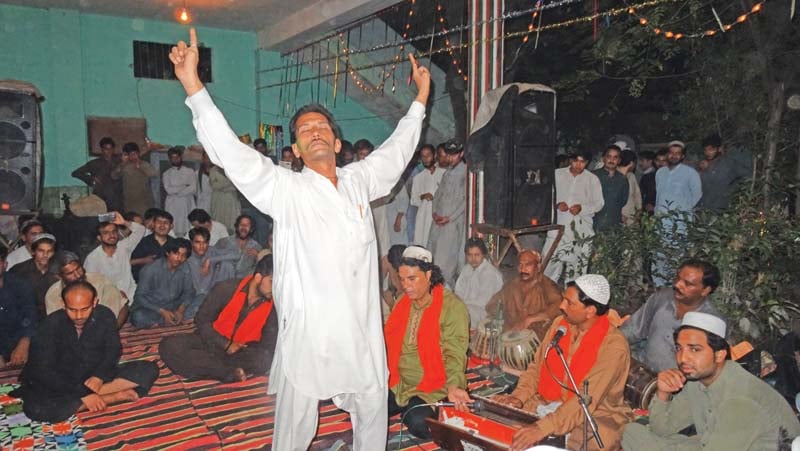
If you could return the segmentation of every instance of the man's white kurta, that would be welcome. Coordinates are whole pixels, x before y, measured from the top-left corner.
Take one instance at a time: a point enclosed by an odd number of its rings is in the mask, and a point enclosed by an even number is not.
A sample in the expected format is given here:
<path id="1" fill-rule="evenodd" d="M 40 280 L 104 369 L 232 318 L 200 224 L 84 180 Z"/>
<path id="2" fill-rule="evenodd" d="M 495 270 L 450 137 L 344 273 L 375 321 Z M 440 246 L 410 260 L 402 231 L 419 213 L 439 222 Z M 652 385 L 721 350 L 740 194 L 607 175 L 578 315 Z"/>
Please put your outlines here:
<path id="1" fill-rule="evenodd" d="M 176 236 L 184 236 L 192 226 L 188 219 L 188 215 L 195 207 L 195 195 L 197 188 L 197 173 L 193 170 L 185 166 L 179 168 L 171 167 L 163 173 L 162 178 L 163 185 L 167 195 L 165 201 L 165 210 L 173 216 L 173 226 Z"/>
<path id="2" fill-rule="evenodd" d="M 420 196 L 426 193 L 435 194 L 445 170 L 436 166 L 435 172 L 431 173 L 429 169 L 424 169 L 413 177 L 412 188 L 409 201 L 410 205 L 418 207 L 415 221 L 414 244 L 426 246 L 428 242 L 432 222 L 433 224 L 432 213 L 433 204 L 432 200 L 421 200 Z"/>
<path id="3" fill-rule="evenodd" d="M 387 141 L 362 161 L 337 169 L 338 189 L 325 177 L 306 167 L 299 173 L 274 165 L 271 160 L 240 142 L 204 89 L 187 99 L 199 138 L 212 161 L 222 167 L 239 190 L 260 210 L 274 218 L 274 290 L 279 318 L 279 335 L 271 374 L 282 372 L 293 386 L 306 396 L 325 399 L 344 393 L 368 393 L 387 389 L 387 371 L 380 306 L 376 240 L 369 203 L 389 192 L 410 160 L 418 142 L 425 110 L 423 105 L 415 102 Z"/>
<path id="4" fill-rule="evenodd" d="M 466 305 L 468 309 L 470 317 L 470 325 L 471 329 L 475 329 L 481 320 L 485 318 L 487 313 L 485 309 L 486 305 L 494 294 L 501 290 L 503 286 L 503 277 L 499 270 L 490 262 L 486 257 L 477 268 L 473 268 L 468 264 L 464 265 L 455 285 L 455 293 Z"/>

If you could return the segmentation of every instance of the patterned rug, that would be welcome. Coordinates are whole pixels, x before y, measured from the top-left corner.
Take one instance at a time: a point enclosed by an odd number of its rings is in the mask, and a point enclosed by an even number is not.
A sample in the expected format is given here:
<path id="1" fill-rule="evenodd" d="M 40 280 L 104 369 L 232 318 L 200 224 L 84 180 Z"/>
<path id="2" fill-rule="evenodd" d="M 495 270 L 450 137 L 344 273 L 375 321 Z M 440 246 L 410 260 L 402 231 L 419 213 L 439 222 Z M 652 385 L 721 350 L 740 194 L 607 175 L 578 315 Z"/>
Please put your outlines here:
<path id="1" fill-rule="evenodd" d="M 158 344 L 164 336 L 192 332 L 192 324 L 172 327 L 136 330 L 128 326 L 122 329 L 123 361 L 146 360 L 156 362 L 160 369 L 160 374 L 149 395 L 137 401 L 120 404 L 98 413 L 83 412 L 72 416 L 68 421 L 55 424 L 30 421 L 22 412 L 22 401 L 8 396 L 17 380 L 19 369 L 0 369 L 0 447 L 1 451 L 34 450 L 238 450 L 271 449 L 275 398 L 266 394 L 267 377 L 256 377 L 240 383 L 224 384 L 214 381 L 190 381 L 173 374 L 158 357 Z M 349 415 L 328 401 L 320 402 L 320 417 L 318 433 L 310 449 L 318 451 L 337 449 L 338 444 L 352 444 L 352 431 Z M 390 420 L 389 450 L 439 450 L 435 444 L 414 439 L 404 429 L 400 443 L 400 418 L 396 416 Z M 469 390 L 475 390 L 492 384 L 472 371 L 468 371 Z"/>

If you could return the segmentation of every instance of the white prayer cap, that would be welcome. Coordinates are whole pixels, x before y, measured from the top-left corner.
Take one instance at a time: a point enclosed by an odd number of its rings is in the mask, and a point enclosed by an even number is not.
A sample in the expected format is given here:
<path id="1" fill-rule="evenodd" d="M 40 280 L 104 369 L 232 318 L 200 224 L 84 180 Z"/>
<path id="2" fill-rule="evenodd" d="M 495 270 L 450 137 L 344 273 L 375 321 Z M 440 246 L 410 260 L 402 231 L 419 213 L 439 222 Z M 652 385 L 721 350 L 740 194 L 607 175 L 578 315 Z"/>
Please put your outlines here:
<path id="1" fill-rule="evenodd" d="M 685 150 L 685 143 L 679 140 L 674 140 L 670 142 L 669 142 L 667 147 L 669 148 L 670 147 L 676 146 L 680 147 Z"/>
<path id="2" fill-rule="evenodd" d="M 610 299 L 610 287 L 607 279 L 603 276 L 595 274 L 587 274 L 579 277 L 573 282 L 590 298 L 600 304 L 607 305 Z"/>
<path id="3" fill-rule="evenodd" d="M 628 145 L 626 141 L 619 140 L 612 144 L 620 148 L 621 151 L 628 150 Z"/>
<path id="4" fill-rule="evenodd" d="M 407 258 L 419 260 L 428 263 L 432 263 L 433 259 L 432 253 L 428 250 L 420 246 L 409 246 L 403 251 L 402 258 Z"/>
<path id="5" fill-rule="evenodd" d="M 698 312 L 687 312 L 684 316 L 680 326 L 688 326 L 700 329 L 711 333 L 723 338 L 726 336 L 726 323 L 720 318 L 710 314 Z"/>
<path id="6" fill-rule="evenodd" d="M 55 236 L 51 234 L 47 233 L 40 233 L 33 237 L 31 241 L 31 245 L 33 245 L 40 241 L 45 240 L 49 240 L 55 243 L 57 241 Z"/>

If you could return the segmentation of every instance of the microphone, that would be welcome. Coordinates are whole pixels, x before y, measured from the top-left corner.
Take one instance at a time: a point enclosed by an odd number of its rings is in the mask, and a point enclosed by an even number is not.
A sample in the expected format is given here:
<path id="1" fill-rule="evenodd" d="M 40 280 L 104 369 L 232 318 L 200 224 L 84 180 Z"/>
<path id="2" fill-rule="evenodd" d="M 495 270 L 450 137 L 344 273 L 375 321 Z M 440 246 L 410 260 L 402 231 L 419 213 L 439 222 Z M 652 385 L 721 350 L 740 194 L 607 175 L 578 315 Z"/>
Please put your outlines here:
<path id="1" fill-rule="evenodd" d="M 553 337 L 552 341 L 551 341 L 549 346 L 552 347 L 557 347 L 558 345 L 559 340 L 567 333 L 567 330 L 565 326 L 560 326 L 557 330 Z"/>

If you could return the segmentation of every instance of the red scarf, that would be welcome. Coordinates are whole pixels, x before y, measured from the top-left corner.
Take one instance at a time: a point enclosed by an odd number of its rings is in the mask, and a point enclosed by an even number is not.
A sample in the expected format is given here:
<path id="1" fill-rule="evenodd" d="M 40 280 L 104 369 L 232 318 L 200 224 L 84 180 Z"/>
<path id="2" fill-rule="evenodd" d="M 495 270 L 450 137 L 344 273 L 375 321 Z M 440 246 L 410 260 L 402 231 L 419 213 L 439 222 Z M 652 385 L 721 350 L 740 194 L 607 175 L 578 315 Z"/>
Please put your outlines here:
<path id="1" fill-rule="evenodd" d="M 262 330 L 272 310 L 273 304 L 272 300 L 264 302 L 248 313 L 237 329 L 236 325 L 239 315 L 247 300 L 247 292 L 244 290 L 248 283 L 252 280 L 253 276 L 248 276 L 241 281 L 236 291 L 231 299 L 224 308 L 213 323 L 213 328 L 224 337 L 231 341 L 242 344 L 257 342 L 261 340 L 262 336 Z"/>
<path id="2" fill-rule="evenodd" d="M 443 303 L 443 287 L 440 283 L 432 289 L 432 304 L 423 312 L 418 329 L 417 341 L 418 353 L 423 371 L 423 377 L 416 389 L 428 393 L 442 388 L 446 382 L 446 375 L 440 341 L 440 319 Z M 390 314 L 384 329 L 389 371 L 389 388 L 393 387 L 400 382 L 399 368 L 399 362 L 411 310 L 411 299 L 405 294 L 398 302 Z"/>
<path id="3" fill-rule="evenodd" d="M 586 333 L 577 349 L 569 362 L 569 367 L 579 388 L 585 377 L 594 365 L 596 361 L 600 346 L 608 332 L 610 324 L 607 315 L 602 315 Z M 562 388 L 550 374 L 544 364 L 541 365 L 538 392 L 546 401 L 564 401 L 574 394 L 570 391 L 564 391 L 566 395 L 562 395 Z M 551 349 L 546 358 L 546 362 L 555 377 L 561 382 L 568 383 L 563 366 L 557 352 Z M 571 328 L 563 317 L 558 325 L 566 327 L 567 332 L 558 343 L 561 349 L 568 353 L 570 348 L 571 336 Z M 550 342 L 557 328 L 552 328 L 552 333 L 548 334 L 546 343 Z"/>

